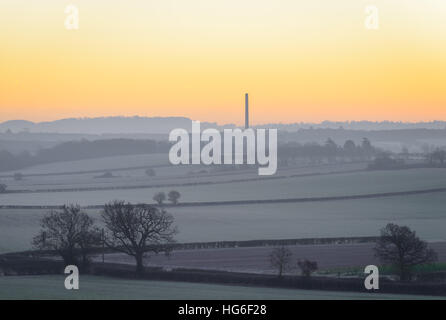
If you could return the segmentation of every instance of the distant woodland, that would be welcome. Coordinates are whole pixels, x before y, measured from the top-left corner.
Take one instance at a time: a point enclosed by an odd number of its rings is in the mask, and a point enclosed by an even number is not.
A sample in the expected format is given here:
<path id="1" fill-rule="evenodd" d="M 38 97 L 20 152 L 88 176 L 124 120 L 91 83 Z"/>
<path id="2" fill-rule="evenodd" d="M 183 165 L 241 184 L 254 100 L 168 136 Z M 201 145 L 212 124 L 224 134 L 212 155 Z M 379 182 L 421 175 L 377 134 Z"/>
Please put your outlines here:
<path id="1" fill-rule="evenodd" d="M 25 151 L 19 154 L 12 154 L 10 151 L 0 150 L 0 171 L 5 171 L 16 170 L 34 165 L 63 161 L 68 161 L 97 158 L 112 156 L 135 154 L 144 154 L 168 152 L 170 145 L 168 142 L 163 142 L 151 140 L 115 139 L 97 140 L 91 141 L 85 140 L 65 142 L 52 147 L 39 150 L 34 154 Z"/>

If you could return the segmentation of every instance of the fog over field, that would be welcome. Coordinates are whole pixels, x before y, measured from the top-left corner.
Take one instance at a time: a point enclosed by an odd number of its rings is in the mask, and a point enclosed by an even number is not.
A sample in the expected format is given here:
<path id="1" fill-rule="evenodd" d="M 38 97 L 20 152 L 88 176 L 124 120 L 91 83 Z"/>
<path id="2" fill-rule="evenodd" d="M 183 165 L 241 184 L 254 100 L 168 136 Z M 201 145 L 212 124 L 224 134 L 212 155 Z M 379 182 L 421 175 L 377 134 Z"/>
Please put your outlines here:
<path id="1" fill-rule="evenodd" d="M 153 303 L 155 308 L 145 308 L 145 314 L 157 308 L 167 318 L 276 318 L 279 311 L 299 316 L 301 309 L 294 303 L 287 306 L 249 300 L 282 299 L 446 299 L 446 0 L 338 1 L 315 0 L 169 1 L 0 0 L 0 299 L 178 299 L 169 303 Z M 228 303 L 177 302 L 183 300 L 248 300 Z M 116 310 L 105 306 L 99 312 Z"/>
<path id="2" fill-rule="evenodd" d="M 378 237 L 381 229 L 389 223 L 407 226 L 438 251 L 440 268 L 446 260 L 446 209 L 446 169 L 441 151 L 446 143 L 446 135 L 436 122 L 420 129 L 413 126 L 394 126 L 392 135 L 383 130 L 371 131 L 363 137 L 364 130 L 357 130 L 358 124 L 351 124 L 355 129 L 334 129 L 332 124 L 314 129 L 302 125 L 299 132 L 292 125 L 279 134 L 278 170 L 273 176 L 259 176 L 256 165 L 172 165 L 169 161 L 167 137 L 162 135 L 153 140 L 145 133 L 137 137 L 115 133 L 109 136 L 94 131 L 74 134 L 50 132 L 43 135 L 33 131 L 42 128 L 57 128 L 56 124 L 33 124 L 28 132 L 6 132 L 0 136 L 18 140 L 3 141 L 6 148 L 0 152 L 3 168 L 0 172 L 0 184 L 5 186 L 0 194 L 0 254 L 33 250 L 32 241 L 41 229 L 42 218 L 63 205 L 77 204 L 92 218 L 100 230 L 105 227 L 101 215 L 104 205 L 115 200 L 154 205 L 170 213 L 179 232 L 174 236 L 178 244 L 237 241 L 295 239 L 330 239 Z M 146 265 L 174 268 L 189 268 L 274 274 L 276 270 L 267 263 L 272 246 L 220 248 L 215 244 L 209 249 L 173 250 L 171 258 L 157 256 L 145 258 Z M 290 246 L 296 257 L 318 260 L 320 274 L 329 273 L 332 268 L 352 268 L 380 261 L 374 256 L 373 243 L 339 243 L 334 240 L 328 244 L 311 244 Z M 41 147 L 35 148 L 25 143 L 20 145 L 26 152 L 12 151 L 9 147 L 27 135 L 33 139 L 64 138 L 60 141 L 41 140 Z M 106 253 L 105 263 L 131 265 L 135 263 L 133 258 L 121 253 Z M 167 193 L 172 190 L 179 191 L 180 197 L 176 205 L 167 199 L 158 205 L 153 196 L 161 192 Z M 305 298 L 314 296 L 310 293 L 266 292 L 261 297 Z M 145 297 L 131 284 L 121 283 L 132 296 Z M 52 278 L 47 278 L 47 287 L 40 297 L 52 295 Z M 12 285 L 19 296 L 26 286 L 17 279 Z M 106 287 L 111 298 L 119 296 L 112 287 Z M 316 294 L 318 298 L 345 297 L 338 294 L 323 296 Z M 91 284 L 101 285 L 101 278 L 91 278 Z M 309 139 L 312 143 L 300 142 L 297 136 Z M 99 263 L 103 258 L 96 254 L 93 259 Z M 193 284 L 198 297 L 202 289 Z M 382 140 L 368 140 L 366 136 L 378 137 Z M 213 287 L 203 289 L 212 295 Z M 227 297 L 223 290 L 217 298 Z M 418 135 L 418 139 L 410 140 L 411 135 Z M 88 297 L 96 297 L 93 289 Z M 82 120 L 71 120 L 65 123 L 75 123 Z M 241 295 L 244 290 L 235 288 Z"/>
<path id="3" fill-rule="evenodd" d="M 192 165 L 170 166 L 167 153 L 150 154 L 122 155 L 72 161 L 62 161 L 32 166 L 19 170 L 23 178 L 15 179 L 16 170 L 0 172 L 1 181 L 8 186 L 7 192 L 0 194 L 0 229 L 0 248 L 2 252 L 30 249 L 30 241 L 39 228 L 39 219 L 50 209 L 40 208 L 32 209 L 33 206 L 58 206 L 66 204 L 79 204 L 83 206 L 99 206 L 88 210 L 99 222 L 100 206 L 113 200 L 124 200 L 133 203 L 155 203 L 153 197 L 156 192 L 167 192 L 174 189 L 180 192 L 181 196 L 178 206 L 167 208 L 174 216 L 180 231 L 176 240 L 183 242 L 326 237 L 359 236 L 376 236 L 382 226 L 389 222 L 395 222 L 413 227 L 422 238 L 433 241 L 446 240 L 443 229 L 446 224 L 445 193 L 440 190 L 446 187 L 446 168 L 417 168 L 401 170 L 367 170 L 367 160 L 312 163 L 298 163 L 279 167 L 277 174 L 273 176 L 259 177 L 255 168 L 229 168 L 222 170 L 216 166 Z M 373 196 L 369 198 L 324 201 L 316 200 L 321 197 L 357 196 Z M 223 205 L 215 202 L 227 202 L 231 201 L 251 201 L 247 204 Z M 283 199 L 295 201 L 288 203 L 256 203 L 252 201 L 275 201 Z M 185 206 L 186 204 L 207 202 L 205 206 Z M 373 194 L 400 193 L 402 194 L 382 197 Z M 404 194 L 412 191 L 427 191 L 427 194 Z M 147 167 L 155 171 L 149 177 L 146 173 Z M 110 173 L 110 177 L 102 177 L 105 173 Z"/>

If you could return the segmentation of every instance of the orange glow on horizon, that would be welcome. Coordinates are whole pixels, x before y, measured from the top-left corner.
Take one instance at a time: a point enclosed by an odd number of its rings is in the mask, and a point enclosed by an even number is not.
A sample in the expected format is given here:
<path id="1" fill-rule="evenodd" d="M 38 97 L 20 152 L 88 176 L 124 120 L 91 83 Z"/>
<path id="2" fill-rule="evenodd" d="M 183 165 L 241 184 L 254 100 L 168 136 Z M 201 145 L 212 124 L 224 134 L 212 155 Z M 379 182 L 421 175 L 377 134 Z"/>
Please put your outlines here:
<path id="1" fill-rule="evenodd" d="M 124 1 L 102 1 L 72 0 L 79 7 L 80 29 L 69 31 L 64 28 L 65 4 L 55 0 L 45 0 L 30 3 L 24 0 L 4 0 L 0 5 L 0 120 L 23 119 L 34 121 L 47 121 L 71 117 L 132 116 L 183 116 L 202 121 L 243 124 L 244 92 L 250 93 L 250 116 L 253 124 L 355 120 L 429 121 L 446 119 L 446 2 L 437 0 L 377 0 L 373 2 L 380 10 L 380 30 L 366 30 L 363 24 L 366 1 L 350 0 L 327 1 L 257 0 L 205 0 L 135 1 L 132 5 Z"/>

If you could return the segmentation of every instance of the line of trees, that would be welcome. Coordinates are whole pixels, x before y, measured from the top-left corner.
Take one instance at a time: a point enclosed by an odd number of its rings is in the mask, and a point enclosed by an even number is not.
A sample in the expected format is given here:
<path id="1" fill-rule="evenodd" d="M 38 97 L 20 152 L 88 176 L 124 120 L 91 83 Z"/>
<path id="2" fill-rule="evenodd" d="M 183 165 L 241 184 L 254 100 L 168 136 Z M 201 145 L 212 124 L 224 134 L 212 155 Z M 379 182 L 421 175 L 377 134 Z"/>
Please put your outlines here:
<path id="1" fill-rule="evenodd" d="M 386 152 L 385 152 L 378 154 L 372 162 L 368 164 L 368 169 L 375 170 L 390 170 L 395 169 L 404 168 L 406 162 L 402 159 L 396 159 L 392 158 L 391 154 Z"/>
<path id="2" fill-rule="evenodd" d="M 428 246 L 427 242 L 421 240 L 416 234 L 416 232 L 405 226 L 389 223 L 380 231 L 380 235 L 374 248 L 374 255 L 384 264 L 394 266 L 399 277 L 400 281 L 410 281 L 413 277 L 414 267 L 425 264 L 429 264 L 438 261 L 438 256 L 436 252 Z M 285 246 L 281 246 L 273 249 L 269 256 L 270 265 L 278 271 L 278 277 L 282 277 L 284 272 L 293 269 L 292 261 L 293 262 L 291 250 Z M 302 276 L 310 277 L 313 272 L 317 271 L 318 267 L 317 262 L 304 259 L 297 262 L 297 265 L 301 271 Z"/>
<path id="3" fill-rule="evenodd" d="M 102 230 L 97 227 L 93 219 L 77 205 L 64 206 L 61 210 L 54 210 L 45 215 L 41 221 L 41 229 L 33 240 L 34 247 L 41 250 L 53 250 L 59 254 L 66 265 L 76 265 L 83 269 L 87 269 L 90 262 L 89 256 L 95 248 L 106 247 L 114 251 L 125 253 L 135 258 L 137 274 L 142 274 L 144 270 L 144 256 L 149 252 L 158 253 L 162 252 L 169 253 L 174 242 L 174 236 L 177 232 L 177 228 L 173 226 L 174 220 L 172 216 L 164 210 L 154 206 L 143 204 L 133 204 L 122 201 L 116 201 L 106 204 L 101 214 L 101 220 L 104 226 Z"/>
<path id="4" fill-rule="evenodd" d="M 90 263 L 90 257 L 95 249 L 107 247 L 113 251 L 121 252 L 133 257 L 136 263 L 136 271 L 140 276 L 144 271 L 144 258 L 149 252 L 170 254 L 175 242 L 174 236 L 179 231 L 174 225 L 174 218 L 162 208 L 145 204 L 133 204 L 122 201 L 114 201 L 105 205 L 101 213 L 101 221 L 104 227 L 100 229 L 92 218 L 78 205 L 70 205 L 64 206 L 59 210 L 53 210 L 47 213 L 41 220 L 41 229 L 33 240 L 33 246 L 38 249 L 55 251 L 63 260 L 66 265 L 76 265 L 82 269 L 87 269 Z M 383 228 L 374 248 L 375 256 L 384 264 L 394 266 L 401 281 L 408 281 L 412 279 L 415 266 L 436 262 L 438 258 L 437 254 L 408 227 L 390 223 Z M 293 264 L 293 255 L 290 249 L 284 245 L 273 249 L 268 257 L 271 266 L 276 269 L 280 278 L 286 272 L 297 267 L 301 272 L 302 276 L 310 277 L 312 273 L 318 270 L 317 262 L 306 259 L 297 261 Z"/>
<path id="5" fill-rule="evenodd" d="M 339 158 L 354 160 L 368 160 L 378 153 L 378 149 L 372 145 L 369 139 L 364 138 L 360 144 L 356 144 L 353 140 L 348 140 L 341 146 L 337 145 L 332 139 L 328 138 L 324 144 L 313 143 L 301 144 L 294 142 L 287 142 L 289 143 L 279 145 L 278 150 L 279 159 L 282 163 L 292 159 L 303 158 L 308 158 L 311 162 L 316 162 L 324 160 L 332 161 Z"/>
<path id="6" fill-rule="evenodd" d="M 440 149 L 438 148 L 433 151 L 426 154 L 426 158 L 430 165 L 437 164 L 442 166 L 445 164 L 446 158 L 446 150 Z"/>

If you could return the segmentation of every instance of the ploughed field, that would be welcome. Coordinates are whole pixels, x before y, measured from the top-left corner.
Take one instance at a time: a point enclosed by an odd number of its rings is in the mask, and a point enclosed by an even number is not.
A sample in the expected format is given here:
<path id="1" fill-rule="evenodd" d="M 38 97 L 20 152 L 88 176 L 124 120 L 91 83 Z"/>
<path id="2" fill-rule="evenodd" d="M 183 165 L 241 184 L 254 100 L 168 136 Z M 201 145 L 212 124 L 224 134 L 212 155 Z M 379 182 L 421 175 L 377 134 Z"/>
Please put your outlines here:
<path id="1" fill-rule="evenodd" d="M 260 273 L 268 273 L 272 274 L 277 273 L 276 269 L 271 268 L 269 261 L 269 255 L 273 247 L 266 246 L 264 247 L 249 247 L 212 249 L 178 250 L 173 251 L 171 255 L 167 257 L 161 254 L 146 257 L 144 262 L 146 266 L 157 266 L 171 268 L 184 268 L 217 270 L 237 272 Z M 293 261 L 308 259 L 312 261 L 317 261 L 319 270 L 325 271 L 334 270 L 342 270 L 357 267 L 363 270 L 365 266 L 372 264 L 376 265 L 380 265 L 379 259 L 374 258 L 373 243 L 363 243 L 361 244 L 294 245 L 287 246 L 293 254 Z M 134 258 L 130 256 L 120 253 L 112 253 L 104 256 L 106 262 L 129 264 L 135 265 Z M 430 247 L 436 251 L 440 262 L 446 262 L 446 242 L 437 242 L 435 243 L 430 243 Z M 294 274 L 298 274 L 297 264 L 293 263 L 292 267 L 285 273 Z M 95 261 L 102 261 L 102 257 L 98 256 Z"/>

